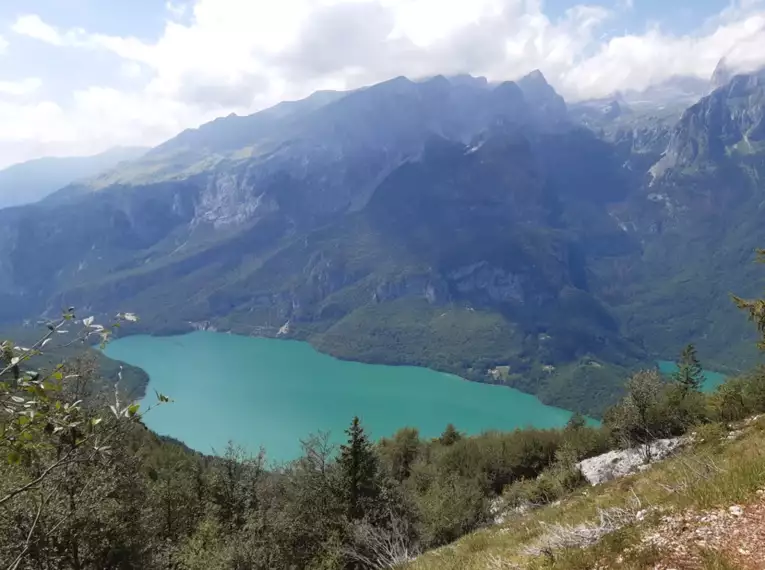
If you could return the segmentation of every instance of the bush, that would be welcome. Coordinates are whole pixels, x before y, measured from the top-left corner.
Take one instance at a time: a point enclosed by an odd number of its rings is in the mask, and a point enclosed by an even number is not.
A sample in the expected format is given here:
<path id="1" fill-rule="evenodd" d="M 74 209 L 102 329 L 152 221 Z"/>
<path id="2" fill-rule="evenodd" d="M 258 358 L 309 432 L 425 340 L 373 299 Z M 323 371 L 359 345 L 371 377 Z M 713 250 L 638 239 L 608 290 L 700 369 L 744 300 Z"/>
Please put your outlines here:
<path id="1" fill-rule="evenodd" d="M 714 422 L 699 426 L 694 430 L 694 441 L 700 444 L 716 447 L 720 445 L 727 435 L 728 431 L 724 425 L 718 422 Z"/>
<path id="2" fill-rule="evenodd" d="M 744 376 L 743 394 L 745 406 L 750 413 L 761 413 L 765 412 L 765 366 L 759 366 L 748 374 Z"/>
<path id="3" fill-rule="evenodd" d="M 525 505 L 542 506 L 553 502 L 562 498 L 578 488 L 588 484 L 581 471 L 576 466 L 567 466 L 558 465 L 544 472 L 537 479 L 516 481 L 507 487 L 503 495 L 506 505 L 510 507 L 521 507 Z"/>
<path id="4" fill-rule="evenodd" d="M 419 533 L 424 545 L 428 547 L 440 546 L 456 539 L 473 530 L 488 519 L 488 504 L 479 481 L 456 476 L 452 476 L 444 480 L 438 479 L 425 494 L 418 498 L 418 507 L 420 515 Z"/>
<path id="5" fill-rule="evenodd" d="M 535 479 L 527 479 L 514 482 L 505 489 L 503 497 L 507 505 L 511 507 L 520 507 L 526 505 L 541 506 L 555 501 L 567 495 L 576 489 L 588 483 L 577 464 L 579 458 L 576 450 L 565 444 L 556 454 L 556 461 L 553 466 L 545 470 Z"/>
<path id="6" fill-rule="evenodd" d="M 745 418 L 750 412 L 745 399 L 744 395 L 747 382 L 744 378 L 735 378 L 728 381 L 721 385 L 710 398 L 709 402 L 713 417 L 716 421 L 725 422 L 737 421 Z"/>

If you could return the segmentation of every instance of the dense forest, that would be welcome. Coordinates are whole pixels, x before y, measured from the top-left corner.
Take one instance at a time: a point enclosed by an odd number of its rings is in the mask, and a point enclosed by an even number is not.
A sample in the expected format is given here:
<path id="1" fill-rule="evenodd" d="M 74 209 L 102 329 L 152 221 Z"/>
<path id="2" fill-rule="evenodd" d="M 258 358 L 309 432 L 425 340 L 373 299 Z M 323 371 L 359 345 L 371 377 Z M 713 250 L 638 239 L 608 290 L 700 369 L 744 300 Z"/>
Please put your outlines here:
<path id="1" fill-rule="evenodd" d="M 324 433 L 306 437 L 301 458 L 280 466 L 269 465 L 265 451 L 253 457 L 233 444 L 219 457 L 204 456 L 147 430 L 140 421 L 146 413 L 161 413 L 171 398 L 158 394 L 158 409 L 141 409 L 140 405 L 124 398 L 112 383 L 101 379 L 95 360 L 84 355 L 46 370 L 34 370 L 35 361 L 59 335 L 68 337 L 68 344 L 85 341 L 107 342 L 117 327 L 137 320 L 133 314 L 119 314 L 113 323 L 101 326 L 91 318 L 79 319 L 71 308 L 28 348 L 4 341 L 0 371 L 2 474 L 0 478 L 0 563 L 7 569 L 222 569 L 360 569 L 393 567 L 491 522 L 499 500 L 510 507 L 547 504 L 586 482 L 575 463 L 613 448 L 630 447 L 720 422 L 728 422 L 765 410 L 765 367 L 728 381 L 712 394 L 701 393 L 702 370 L 694 346 L 688 346 L 678 358 L 678 371 L 668 380 L 652 369 L 639 372 L 627 379 L 625 398 L 606 413 L 602 426 L 588 427 L 582 416 L 575 415 L 564 429 L 524 430 L 467 437 L 450 424 L 437 439 L 422 439 L 415 428 L 405 428 L 378 442 L 370 441 L 357 417 L 351 420 L 346 443 L 335 450 Z M 734 299 L 765 335 L 765 301 Z"/>

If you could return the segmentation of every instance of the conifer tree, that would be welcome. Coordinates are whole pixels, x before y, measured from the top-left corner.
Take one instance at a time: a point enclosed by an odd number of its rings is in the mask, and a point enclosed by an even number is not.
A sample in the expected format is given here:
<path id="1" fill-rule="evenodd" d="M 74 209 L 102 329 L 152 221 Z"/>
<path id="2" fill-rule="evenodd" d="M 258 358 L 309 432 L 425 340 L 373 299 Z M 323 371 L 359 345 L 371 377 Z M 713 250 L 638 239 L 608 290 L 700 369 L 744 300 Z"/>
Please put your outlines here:
<path id="1" fill-rule="evenodd" d="M 342 479 L 342 488 L 347 507 L 348 519 L 355 520 L 363 519 L 372 509 L 380 495 L 380 485 L 378 460 L 373 446 L 363 428 L 358 417 L 354 417 L 350 427 L 346 431 L 348 438 L 347 444 L 341 446 L 341 452 L 339 463 Z"/>
<path id="2" fill-rule="evenodd" d="M 684 392 L 696 392 L 700 391 L 704 381 L 704 376 L 702 367 L 698 359 L 695 348 L 693 344 L 689 344 L 683 350 L 677 363 L 677 370 L 672 376 L 673 380 L 683 388 Z"/>
<path id="3" fill-rule="evenodd" d="M 578 412 L 575 412 L 568 421 L 565 428 L 568 431 L 575 431 L 580 430 L 586 427 L 587 423 L 585 416 Z"/>
<path id="4" fill-rule="evenodd" d="M 458 432 L 455 426 L 450 422 L 446 427 L 444 431 L 439 438 L 440 443 L 443 445 L 448 446 L 452 445 L 461 439 L 462 435 Z"/>

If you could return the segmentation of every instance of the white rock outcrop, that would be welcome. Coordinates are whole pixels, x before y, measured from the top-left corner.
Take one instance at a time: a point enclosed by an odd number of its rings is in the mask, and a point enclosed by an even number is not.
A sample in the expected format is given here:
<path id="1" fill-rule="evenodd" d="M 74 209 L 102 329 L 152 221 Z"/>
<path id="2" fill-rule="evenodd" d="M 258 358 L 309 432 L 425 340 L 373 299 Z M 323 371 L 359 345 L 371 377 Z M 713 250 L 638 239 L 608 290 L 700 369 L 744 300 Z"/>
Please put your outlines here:
<path id="1" fill-rule="evenodd" d="M 652 444 L 623 450 L 617 450 L 584 460 L 577 464 L 585 478 L 593 486 L 643 470 L 652 463 L 662 460 L 684 444 L 686 440 L 681 438 L 655 440 Z"/>

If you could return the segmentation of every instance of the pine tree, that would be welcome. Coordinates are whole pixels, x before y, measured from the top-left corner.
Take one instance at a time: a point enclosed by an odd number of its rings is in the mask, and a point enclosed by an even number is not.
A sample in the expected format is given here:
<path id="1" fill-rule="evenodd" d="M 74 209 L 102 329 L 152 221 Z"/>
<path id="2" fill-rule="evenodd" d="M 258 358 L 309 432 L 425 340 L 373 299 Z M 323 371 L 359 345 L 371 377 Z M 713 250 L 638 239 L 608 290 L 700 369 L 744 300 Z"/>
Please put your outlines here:
<path id="1" fill-rule="evenodd" d="M 700 391 L 704 381 L 704 377 L 703 370 L 697 356 L 695 348 L 693 344 L 689 344 L 683 350 L 677 363 L 677 370 L 672 376 L 673 380 L 682 387 L 685 392 L 696 392 Z"/>
<path id="2" fill-rule="evenodd" d="M 580 430 L 586 427 L 587 423 L 585 416 L 578 412 L 575 412 L 568 421 L 565 427 L 566 431 L 575 431 Z"/>
<path id="3" fill-rule="evenodd" d="M 344 496 L 347 506 L 347 514 L 350 520 L 362 520 L 375 504 L 380 494 L 380 485 L 378 460 L 373 446 L 361 425 L 358 417 L 354 417 L 350 427 L 346 432 L 348 439 L 347 445 L 341 445 L 341 452 L 339 463 L 342 476 L 342 484 Z"/>
<path id="4" fill-rule="evenodd" d="M 458 432 L 456 428 L 453 424 L 449 423 L 446 427 L 444 431 L 439 438 L 440 443 L 443 445 L 448 446 L 452 445 L 461 439 L 462 435 Z"/>

